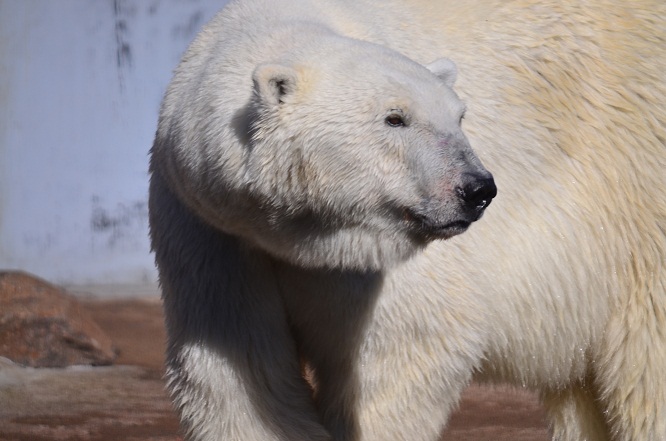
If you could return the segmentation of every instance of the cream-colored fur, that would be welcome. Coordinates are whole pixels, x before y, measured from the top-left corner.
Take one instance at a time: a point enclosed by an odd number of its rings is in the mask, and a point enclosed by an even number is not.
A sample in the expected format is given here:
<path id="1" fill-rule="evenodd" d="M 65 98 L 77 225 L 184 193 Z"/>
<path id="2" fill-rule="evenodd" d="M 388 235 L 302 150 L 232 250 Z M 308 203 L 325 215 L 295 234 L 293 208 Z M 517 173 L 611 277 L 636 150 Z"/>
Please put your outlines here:
<path id="1" fill-rule="evenodd" d="M 539 391 L 547 409 L 554 440 L 666 441 L 666 3 L 658 1 L 381 1 L 249 0 L 229 5 L 196 39 L 177 71 L 163 104 L 151 164 L 151 231 L 163 289 L 169 339 L 168 381 L 189 440 L 435 440 L 470 379 L 509 382 Z M 463 175 L 485 172 L 469 145 L 493 174 L 500 193 L 483 217 L 463 234 L 440 241 L 413 235 L 414 219 L 399 207 L 417 207 L 424 198 L 437 204 L 428 214 L 442 222 L 461 213 L 453 201 Z M 456 74 L 446 61 L 430 65 L 439 78 L 421 67 L 445 55 L 458 65 L 456 90 L 468 105 L 461 132 L 457 121 L 464 107 L 449 87 Z M 410 126 L 389 128 L 383 121 L 388 111 L 409 108 Z M 317 390 L 313 393 L 301 375 L 300 360 L 311 365 Z"/>

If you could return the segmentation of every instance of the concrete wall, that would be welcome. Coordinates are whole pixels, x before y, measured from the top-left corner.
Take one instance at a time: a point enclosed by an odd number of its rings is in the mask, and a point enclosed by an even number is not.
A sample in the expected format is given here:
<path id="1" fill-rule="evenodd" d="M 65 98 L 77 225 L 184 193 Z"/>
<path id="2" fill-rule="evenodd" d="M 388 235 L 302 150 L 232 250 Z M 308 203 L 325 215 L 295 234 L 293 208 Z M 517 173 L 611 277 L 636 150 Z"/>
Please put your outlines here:
<path id="1" fill-rule="evenodd" d="M 0 0 L 0 269 L 21 269 L 58 283 L 69 284 L 154 282 L 156 274 L 147 236 L 148 151 L 155 131 L 160 100 L 180 56 L 197 31 L 226 1 L 220 0 Z"/>

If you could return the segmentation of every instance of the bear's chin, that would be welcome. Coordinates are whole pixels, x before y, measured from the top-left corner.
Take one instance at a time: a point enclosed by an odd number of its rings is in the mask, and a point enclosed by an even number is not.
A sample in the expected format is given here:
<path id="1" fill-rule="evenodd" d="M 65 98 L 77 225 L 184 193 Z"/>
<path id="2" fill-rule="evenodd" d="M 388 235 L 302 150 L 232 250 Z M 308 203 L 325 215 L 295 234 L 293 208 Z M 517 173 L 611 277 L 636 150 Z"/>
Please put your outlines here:
<path id="1" fill-rule="evenodd" d="M 467 231 L 471 224 L 470 222 L 464 221 L 456 221 L 443 225 L 429 225 L 421 223 L 413 227 L 413 236 L 415 241 L 426 244 L 435 240 L 446 240 L 463 233 Z"/>
<path id="2" fill-rule="evenodd" d="M 279 245 L 275 242 L 257 244 L 270 254 L 291 264 L 311 269 L 324 268 L 359 271 L 381 271 L 389 269 L 409 259 L 424 248 L 432 240 L 424 240 L 410 234 L 398 233 L 371 234 L 367 232 L 363 233 L 353 230 L 339 230 L 327 235 L 314 235 L 290 242 L 286 240 Z M 284 247 L 285 242 L 290 245 Z"/>

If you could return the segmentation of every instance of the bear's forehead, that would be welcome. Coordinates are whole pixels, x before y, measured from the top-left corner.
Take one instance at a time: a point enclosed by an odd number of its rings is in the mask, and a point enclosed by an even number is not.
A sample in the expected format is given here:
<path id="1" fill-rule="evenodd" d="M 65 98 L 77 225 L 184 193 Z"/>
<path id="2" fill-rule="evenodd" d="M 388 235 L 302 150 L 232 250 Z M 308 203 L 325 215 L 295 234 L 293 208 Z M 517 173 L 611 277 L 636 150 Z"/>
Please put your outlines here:
<path id="1" fill-rule="evenodd" d="M 336 39 L 333 44 L 323 46 L 319 45 L 316 52 L 307 51 L 308 57 L 300 58 L 299 64 L 307 74 L 310 94 L 309 101 L 316 100 L 325 106 L 338 104 L 342 101 L 359 105 L 375 103 L 381 106 L 405 107 L 414 110 L 421 109 L 425 115 L 429 113 L 440 115 L 445 113 L 453 117 L 462 113 L 465 107 L 455 93 L 441 80 L 424 66 L 398 52 L 379 45 L 348 39 Z"/>
<path id="2" fill-rule="evenodd" d="M 308 57 L 312 62 L 312 67 L 321 70 L 336 71 L 340 73 L 346 73 L 356 76 L 363 73 L 373 74 L 391 73 L 395 76 L 402 75 L 416 79 L 427 80 L 432 74 L 422 65 L 396 51 L 383 46 L 372 43 L 344 38 L 337 38 L 333 43 L 324 45 L 318 44 L 310 48 Z"/>
<path id="3" fill-rule="evenodd" d="M 337 87 L 361 90 L 386 89 L 404 90 L 406 93 L 417 94 L 421 91 L 425 91 L 429 94 L 442 92 L 448 89 L 438 78 L 423 66 L 411 61 L 383 59 L 341 57 L 334 62 L 328 63 L 318 69 L 321 77 L 330 84 L 334 82 Z"/>
<path id="4" fill-rule="evenodd" d="M 403 69 L 394 66 L 378 65 L 367 62 L 359 66 L 353 71 L 347 71 L 343 82 L 337 82 L 335 74 L 330 76 L 324 87 L 331 90 L 341 98 L 364 101 L 379 102 L 397 108 L 403 107 L 414 110 L 419 108 L 426 112 L 440 113 L 444 111 L 453 115 L 458 115 L 464 112 L 465 106 L 452 89 L 448 87 L 440 80 L 423 66 L 413 69 Z"/>

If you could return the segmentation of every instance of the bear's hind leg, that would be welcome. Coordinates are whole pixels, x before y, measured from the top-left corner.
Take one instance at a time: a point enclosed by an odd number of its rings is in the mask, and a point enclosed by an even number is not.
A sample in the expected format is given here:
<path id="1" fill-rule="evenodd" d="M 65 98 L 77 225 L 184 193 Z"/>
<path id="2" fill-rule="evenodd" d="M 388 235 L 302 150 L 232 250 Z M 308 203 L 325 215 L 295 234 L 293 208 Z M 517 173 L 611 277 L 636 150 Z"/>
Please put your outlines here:
<path id="1" fill-rule="evenodd" d="M 664 326 L 666 319 L 666 290 L 662 288 L 666 283 L 660 284 L 660 290 L 647 290 L 633 293 L 610 321 L 605 333 L 602 350 L 603 358 L 597 362 L 598 383 L 602 392 L 601 397 L 608 410 L 608 420 L 611 424 L 613 441 L 666 441 L 666 330 Z"/>
<path id="2" fill-rule="evenodd" d="M 577 384 L 563 390 L 541 392 L 541 399 L 546 409 L 553 441 L 607 441 L 611 439 L 608 432 L 608 428 L 593 391 L 579 384 Z"/>

